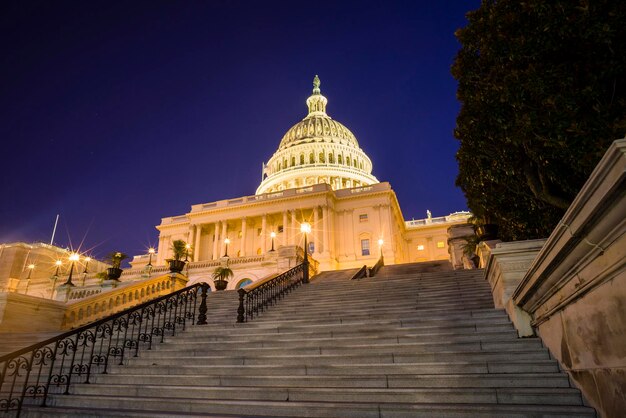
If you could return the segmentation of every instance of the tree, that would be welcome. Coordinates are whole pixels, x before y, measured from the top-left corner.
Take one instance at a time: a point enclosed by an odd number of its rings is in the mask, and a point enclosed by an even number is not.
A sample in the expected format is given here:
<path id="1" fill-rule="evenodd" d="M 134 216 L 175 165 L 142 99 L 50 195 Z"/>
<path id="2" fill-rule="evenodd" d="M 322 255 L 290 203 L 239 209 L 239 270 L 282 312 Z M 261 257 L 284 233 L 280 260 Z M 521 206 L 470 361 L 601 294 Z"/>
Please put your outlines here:
<path id="1" fill-rule="evenodd" d="M 461 104 L 454 136 L 461 142 L 456 156 L 460 166 L 456 184 L 463 190 L 472 212 L 486 222 L 498 223 L 504 240 L 546 237 L 551 232 L 611 142 L 626 133 L 626 2 L 603 0 L 588 1 L 578 0 L 527 1 L 483 0 L 480 8 L 467 14 L 468 25 L 456 32 L 461 48 L 452 67 L 452 74 L 458 81 L 458 98 Z"/>

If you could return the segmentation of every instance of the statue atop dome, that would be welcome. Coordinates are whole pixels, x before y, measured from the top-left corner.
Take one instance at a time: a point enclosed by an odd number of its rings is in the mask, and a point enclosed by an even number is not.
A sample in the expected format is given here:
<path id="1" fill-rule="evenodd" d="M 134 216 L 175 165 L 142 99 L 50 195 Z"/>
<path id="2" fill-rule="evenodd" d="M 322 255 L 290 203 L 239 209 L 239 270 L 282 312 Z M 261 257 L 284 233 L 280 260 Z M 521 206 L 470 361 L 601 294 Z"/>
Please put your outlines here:
<path id="1" fill-rule="evenodd" d="M 313 94 L 321 94 L 320 88 L 321 82 L 317 74 L 314 78 L 313 81 Z"/>

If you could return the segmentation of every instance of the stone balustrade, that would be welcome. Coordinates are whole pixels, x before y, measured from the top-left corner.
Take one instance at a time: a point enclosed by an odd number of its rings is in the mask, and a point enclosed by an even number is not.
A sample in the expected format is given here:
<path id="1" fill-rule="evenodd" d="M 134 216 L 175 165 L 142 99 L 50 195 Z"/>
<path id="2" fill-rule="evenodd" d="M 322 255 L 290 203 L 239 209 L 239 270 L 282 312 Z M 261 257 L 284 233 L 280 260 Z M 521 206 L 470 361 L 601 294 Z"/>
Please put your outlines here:
<path id="1" fill-rule="evenodd" d="M 150 278 L 140 281 L 128 283 L 122 283 L 110 291 L 97 294 L 67 305 L 62 325 L 64 329 L 74 328 L 87 323 L 92 322 L 128 308 L 142 303 L 162 295 L 168 294 L 181 288 L 185 287 L 188 279 L 184 276 L 179 274 L 168 274 Z"/>

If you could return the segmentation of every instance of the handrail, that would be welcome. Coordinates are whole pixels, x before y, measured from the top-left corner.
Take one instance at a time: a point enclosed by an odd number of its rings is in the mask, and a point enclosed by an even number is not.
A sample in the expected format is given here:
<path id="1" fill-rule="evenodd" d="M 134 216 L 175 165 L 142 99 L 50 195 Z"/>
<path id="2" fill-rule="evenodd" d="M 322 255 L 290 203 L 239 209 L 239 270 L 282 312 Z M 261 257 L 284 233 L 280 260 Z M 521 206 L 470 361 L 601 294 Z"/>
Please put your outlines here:
<path id="1" fill-rule="evenodd" d="M 375 265 L 369 270 L 369 277 L 374 277 L 378 272 L 384 265 L 384 259 L 382 255 L 382 253 L 379 259 Z"/>
<path id="2" fill-rule="evenodd" d="M 362 278 L 367 277 L 368 270 L 366 265 L 362 265 L 364 266 L 362 267 L 355 273 L 350 280 L 357 280 Z"/>
<path id="3" fill-rule="evenodd" d="M 309 263 L 305 261 L 291 269 L 273 278 L 252 284 L 245 288 L 238 289 L 239 297 L 239 305 L 237 319 L 238 323 L 246 322 L 265 310 L 266 307 L 272 305 L 296 287 L 303 283 L 308 283 L 308 275 Z"/>
<path id="4" fill-rule="evenodd" d="M 194 285 L 154 299 L 79 328 L 0 357 L 0 411 L 17 411 L 18 417 L 25 401 L 31 399 L 34 404 L 41 398 L 40 406 L 45 406 L 50 393 L 68 394 L 72 383 L 90 383 L 90 376 L 95 373 L 106 374 L 113 361 L 119 360 L 119 366 L 129 357 L 137 357 L 141 348 L 151 351 L 153 342 L 163 343 L 166 332 L 174 337 L 178 331 L 184 331 L 188 322 L 206 325 L 206 299 L 208 291 L 208 283 L 198 283 Z M 199 290 L 201 300 L 197 315 L 196 310 Z"/>

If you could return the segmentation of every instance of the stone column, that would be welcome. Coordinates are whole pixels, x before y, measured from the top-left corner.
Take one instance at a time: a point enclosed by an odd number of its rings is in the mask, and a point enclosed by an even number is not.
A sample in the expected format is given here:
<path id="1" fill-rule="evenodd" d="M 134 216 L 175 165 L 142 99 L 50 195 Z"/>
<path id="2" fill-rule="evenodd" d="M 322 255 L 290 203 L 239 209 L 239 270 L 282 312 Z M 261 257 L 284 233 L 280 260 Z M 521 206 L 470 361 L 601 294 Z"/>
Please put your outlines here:
<path id="1" fill-rule="evenodd" d="M 218 257 L 221 257 L 225 252 L 225 246 L 224 239 L 227 238 L 227 221 L 222 221 L 222 233 L 220 237 L 220 252 Z"/>
<path id="2" fill-rule="evenodd" d="M 160 265 L 164 264 L 166 249 L 165 241 L 166 243 L 166 241 L 164 236 L 160 236 L 158 245 L 157 250 L 157 256 L 156 265 Z"/>
<path id="3" fill-rule="evenodd" d="M 387 204 L 383 204 L 380 209 L 381 211 L 381 217 L 383 220 L 383 224 L 381 225 L 385 228 L 381 231 L 384 233 L 384 238 L 386 242 L 388 241 L 390 245 L 385 245 L 387 251 L 392 253 L 395 259 L 396 243 L 396 238 L 392 231 L 393 215 L 391 212 L 391 207 Z M 432 257 L 432 250 L 430 250 Z M 390 256 L 384 255 L 388 258 Z M 388 260 L 391 261 L 391 259 Z"/>
<path id="4" fill-rule="evenodd" d="M 266 233 L 267 215 L 263 213 L 262 217 L 261 236 L 261 253 L 264 254 L 266 253 Z"/>
<path id="5" fill-rule="evenodd" d="M 193 253 L 192 258 L 195 262 L 200 260 L 200 246 L 202 230 L 202 225 L 196 225 L 195 230 L 195 241 L 193 245 Z"/>
<path id="6" fill-rule="evenodd" d="M 328 205 L 323 205 L 322 208 L 323 231 L 323 239 L 322 248 L 324 253 L 328 253 L 329 233 L 328 210 Z"/>
<path id="7" fill-rule="evenodd" d="M 298 243 L 296 239 L 297 236 L 298 238 L 298 230 L 296 227 L 296 212 L 293 208 L 291 211 L 291 231 L 290 235 L 291 241 L 291 245 L 298 245 Z"/>
<path id="8" fill-rule="evenodd" d="M 287 211 L 283 211 L 283 230 L 282 245 L 284 246 L 288 245 L 288 232 L 287 232 L 289 229 L 287 225 L 288 220 L 287 215 Z"/>
<path id="9" fill-rule="evenodd" d="M 190 225 L 189 228 L 187 235 L 187 239 L 185 240 L 187 244 L 193 244 L 195 237 L 195 225 Z"/>
<path id="10" fill-rule="evenodd" d="M 242 257 L 246 256 L 246 239 L 247 235 L 246 231 L 247 227 L 247 218 L 243 216 L 242 221 L 242 234 L 241 241 L 240 256 Z"/>
<path id="11" fill-rule="evenodd" d="M 335 242 L 336 235 L 335 232 L 335 217 L 334 208 L 330 207 L 327 212 L 329 217 L 328 222 L 329 230 L 328 235 L 329 233 L 329 238 L 327 242 L 327 247 L 330 255 L 333 255 L 336 247 Z"/>
<path id="12" fill-rule="evenodd" d="M 353 217 L 354 209 L 349 209 L 351 210 L 346 210 L 344 219 L 345 221 L 344 226 L 346 230 L 346 254 L 353 259 L 356 255 L 355 248 L 354 243 L 355 245 L 354 226 L 354 215 Z"/>
<path id="13" fill-rule="evenodd" d="M 219 234 L 219 222 L 221 221 L 217 221 L 214 225 L 214 233 L 213 250 L 212 259 L 215 260 L 219 258 L 218 250 Z"/>
<path id="14" fill-rule="evenodd" d="M 345 216 L 346 210 L 342 210 L 337 212 L 338 216 L 338 229 L 339 233 L 338 236 L 340 252 L 338 255 L 338 259 L 341 256 L 345 256 L 347 252 L 345 236 L 347 232 L 345 221 Z"/>
<path id="15" fill-rule="evenodd" d="M 320 246 L 319 239 L 318 234 L 319 236 L 319 209 L 317 206 L 313 207 L 313 221 L 312 236 L 314 244 L 314 253 L 319 253 Z"/>

